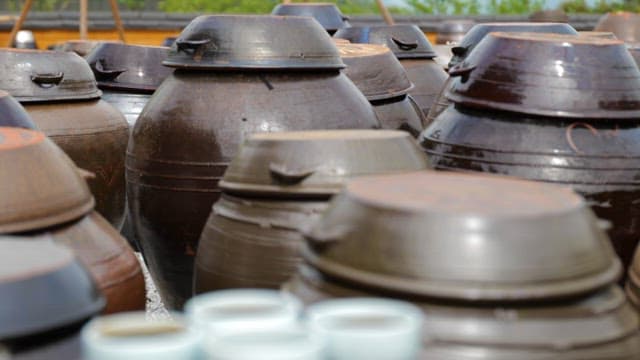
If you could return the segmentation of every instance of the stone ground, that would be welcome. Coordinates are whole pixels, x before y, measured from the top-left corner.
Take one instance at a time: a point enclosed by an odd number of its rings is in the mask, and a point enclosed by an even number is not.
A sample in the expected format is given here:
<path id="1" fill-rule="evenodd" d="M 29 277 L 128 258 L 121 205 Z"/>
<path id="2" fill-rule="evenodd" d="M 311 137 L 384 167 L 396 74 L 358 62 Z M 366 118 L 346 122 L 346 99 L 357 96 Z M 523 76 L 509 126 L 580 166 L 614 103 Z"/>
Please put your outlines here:
<path id="1" fill-rule="evenodd" d="M 147 298 L 146 303 L 146 313 L 148 319 L 166 319 L 171 317 L 170 313 L 165 307 L 162 301 L 153 281 L 145 264 L 141 254 L 136 252 L 136 255 L 139 261 L 143 271 L 145 280 Z"/>

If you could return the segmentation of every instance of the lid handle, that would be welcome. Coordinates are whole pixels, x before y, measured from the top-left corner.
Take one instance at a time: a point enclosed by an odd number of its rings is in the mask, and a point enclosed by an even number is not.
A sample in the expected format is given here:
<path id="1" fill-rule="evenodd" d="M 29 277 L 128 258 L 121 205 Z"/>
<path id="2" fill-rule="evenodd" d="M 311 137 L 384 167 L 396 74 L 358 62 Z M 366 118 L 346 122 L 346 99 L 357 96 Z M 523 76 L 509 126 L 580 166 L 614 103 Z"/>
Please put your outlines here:
<path id="1" fill-rule="evenodd" d="M 308 229 L 304 229 L 303 232 L 304 237 L 313 245 L 324 245 L 334 243 L 341 241 L 352 232 L 352 229 L 346 225 L 339 225 L 333 227 L 329 229 L 324 229 L 320 232 L 321 231 L 315 231 Z"/>
<path id="2" fill-rule="evenodd" d="M 269 165 L 269 169 L 272 179 L 281 184 L 286 185 L 297 185 L 317 171 L 315 169 L 311 170 L 295 170 L 289 169 L 284 165 L 280 164 L 270 163 Z"/>
<path id="3" fill-rule="evenodd" d="M 178 52 L 182 51 L 186 53 L 194 52 L 202 46 L 206 45 L 212 41 L 211 39 L 191 40 L 177 39 L 175 42 Z"/>
<path id="4" fill-rule="evenodd" d="M 451 77 L 463 77 L 463 80 L 468 77 L 471 72 L 475 69 L 476 69 L 476 65 L 469 65 L 467 66 L 463 64 L 456 66 L 450 68 L 448 72 Z"/>
<path id="5" fill-rule="evenodd" d="M 456 47 L 452 47 L 451 50 L 452 54 L 456 56 L 462 56 L 467 52 L 467 48 L 466 47 L 458 46 L 454 46 Z"/>
<path id="6" fill-rule="evenodd" d="M 51 73 L 35 74 L 31 76 L 31 80 L 38 85 L 43 88 L 50 88 L 56 86 L 60 84 L 64 77 L 64 72 L 59 72 L 57 73 Z"/>
<path id="7" fill-rule="evenodd" d="M 95 75 L 97 80 L 114 80 L 121 74 L 127 71 L 127 69 L 106 69 L 104 65 L 104 59 L 100 59 L 90 65 Z"/>
<path id="8" fill-rule="evenodd" d="M 414 50 L 418 47 L 418 43 L 416 42 L 404 42 L 392 36 L 391 40 L 397 45 L 399 49 L 406 51 Z"/>

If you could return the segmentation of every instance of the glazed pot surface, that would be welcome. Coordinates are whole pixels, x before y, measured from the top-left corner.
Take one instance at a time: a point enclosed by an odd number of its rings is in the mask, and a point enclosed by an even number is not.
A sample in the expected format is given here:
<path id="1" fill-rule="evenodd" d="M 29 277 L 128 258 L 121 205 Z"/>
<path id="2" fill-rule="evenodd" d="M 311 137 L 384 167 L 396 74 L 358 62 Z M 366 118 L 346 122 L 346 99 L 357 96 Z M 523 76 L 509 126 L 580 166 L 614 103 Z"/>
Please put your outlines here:
<path id="1" fill-rule="evenodd" d="M 414 85 L 414 88 L 408 92 L 421 109 L 424 115 L 428 114 L 436 99 L 441 89 L 444 85 L 448 77 L 442 66 L 432 59 L 409 59 L 405 60 L 400 60 L 406 71 L 408 77 Z"/>
<path id="2" fill-rule="evenodd" d="M 174 72 L 158 89 L 142 113 L 133 131 L 127 154 L 127 173 L 129 208 L 132 216 L 133 228 L 151 272 L 165 301 L 171 307 L 179 307 L 191 294 L 193 260 L 199 237 L 213 204 L 220 196 L 218 182 L 245 136 L 255 132 L 272 132 L 309 129 L 337 129 L 378 128 L 378 122 L 370 105 L 364 97 L 344 75 L 337 72 L 323 73 L 204 73 Z"/>

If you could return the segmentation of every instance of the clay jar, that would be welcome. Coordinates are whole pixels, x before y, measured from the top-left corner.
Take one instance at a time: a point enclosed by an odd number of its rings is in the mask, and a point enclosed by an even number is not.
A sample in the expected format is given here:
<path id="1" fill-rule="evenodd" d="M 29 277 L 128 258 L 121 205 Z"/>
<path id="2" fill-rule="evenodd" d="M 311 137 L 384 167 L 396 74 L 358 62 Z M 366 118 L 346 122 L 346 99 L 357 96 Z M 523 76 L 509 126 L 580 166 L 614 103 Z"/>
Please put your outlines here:
<path id="1" fill-rule="evenodd" d="M 278 289 L 290 276 L 300 262 L 299 248 L 302 243 L 301 229 L 313 223 L 327 207 L 327 199 L 338 192 L 348 179 L 368 174 L 399 173 L 426 169 L 426 160 L 411 136 L 405 132 L 382 130 L 343 130 L 339 131 L 315 131 L 257 134 L 247 139 L 228 169 L 220 185 L 225 194 L 214 206 L 200 238 L 195 268 L 195 292 L 200 293 L 221 289 L 251 287 Z"/>
<path id="2" fill-rule="evenodd" d="M 608 233 L 625 266 L 629 265 L 639 237 L 634 222 L 640 211 L 637 204 L 640 193 L 637 182 L 640 150 L 638 143 L 637 118 L 640 113 L 640 72 L 621 41 L 550 34 L 508 34 L 494 33 L 487 36 L 467 59 L 451 70 L 457 74 L 448 97 L 454 102 L 423 133 L 421 143 L 438 169 L 492 172 L 536 180 L 570 185 L 587 199 L 597 216 L 612 223 Z M 550 54 L 561 49 L 561 53 Z"/>
<path id="3" fill-rule="evenodd" d="M 0 118 L 0 127 L 17 127 L 29 129 L 35 129 L 35 125 L 26 111 L 9 93 L 0 90 L 0 112 L 2 115 Z"/>
<path id="4" fill-rule="evenodd" d="M 620 11 L 622 12 L 614 12 L 603 15 L 599 20 L 594 30 L 597 31 L 613 32 L 617 38 L 627 43 L 633 44 L 640 42 L 640 15 L 630 12 Z"/>
<path id="5" fill-rule="evenodd" d="M 346 39 L 353 43 L 364 43 L 384 45 L 388 47 L 400 61 L 405 69 L 408 77 L 415 87 L 409 92 L 425 115 L 427 114 L 447 78 L 446 74 L 441 66 L 434 60 L 437 55 L 423 32 L 416 25 L 390 25 L 392 26 L 355 27 L 339 30 L 334 36 L 338 38 Z"/>
<path id="6" fill-rule="evenodd" d="M 274 7 L 271 15 L 290 16 L 305 16 L 314 18 L 330 35 L 334 34 L 337 30 L 350 27 L 349 18 L 342 14 L 338 7 L 332 3 L 288 3 L 286 4 L 280 4 Z"/>
<path id="7" fill-rule="evenodd" d="M 195 19 L 183 32 L 172 47 L 165 65 L 178 68 L 157 90 L 141 114 L 132 134 L 127 154 L 127 174 L 129 209 L 132 216 L 134 232 L 164 301 L 170 307 L 179 308 L 191 294 L 193 262 L 199 236 L 214 203 L 220 196 L 218 182 L 245 136 L 257 132 L 276 132 L 289 130 L 375 128 L 379 127 L 374 111 L 355 85 L 339 70 L 344 67 L 334 43 L 321 26 L 311 18 L 266 16 L 202 16 Z"/>
<path id="8" fill-rule="evenodd" d="M 100 99 L 101 92 L 96 86 L 96 82 L 87 63 L 81 57 L 69 52 L 63 52 L 3 49 L 0 53 L 0 61 L 4 64 L 0 70 L 0 87 L 8 92 L 23 105 L 39 129 L 48 136 L 69 155 L 78 166 L 95 174 L 94 178 L 88 180 L 92 192 L 96 199 L 96 209 L 113 225 L 118 229 L 123 223 L 125 194 L 124 171 L 124 159 L 128 134 L 126 122 L 118 110 Z"/>
<path id="9" fill-rule="evenodd" d="M 93 209 L 94 201 L 85 182 L 80 176 L 79 171 L 67 156 L 42 133 L 34 131 L 14 128 L 0 128 L 0 172 L 2 179 L 0 192 L 0 234 L 9 234 L 28 243 L 45 236 L 72 249 L 78 258 L 89 270 L 107 301 L 105 313 L 144 309 L 145 303 L 145 289 L 144 280 L 139 263 L 125 239 Z"/>
<path id="10" fill-rule="evenodd" d="M 380 45 L 346 43 L 337 45 L 343 60 L 348 67 L 343 71 L 354 83 L 371 103 L 383 129 L 393 129 L 404 130 L 415 136 L 423 129 L 424 116 L 421 110 L 413 99 L 408 93 L 413 87 L 402 65 L 388 49 Z"/>

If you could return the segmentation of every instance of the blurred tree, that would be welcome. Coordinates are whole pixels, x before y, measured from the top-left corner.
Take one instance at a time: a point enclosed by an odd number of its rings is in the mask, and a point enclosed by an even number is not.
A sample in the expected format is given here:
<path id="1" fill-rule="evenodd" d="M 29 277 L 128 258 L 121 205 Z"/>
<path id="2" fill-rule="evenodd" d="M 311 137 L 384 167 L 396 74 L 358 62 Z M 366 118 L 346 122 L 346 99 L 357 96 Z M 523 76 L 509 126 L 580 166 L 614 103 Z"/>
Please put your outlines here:
<path id="1" fill-rule="evenodd" d="M 615 1 L 599 0 L 592 4 L 586 0 L 568 0 L 563 2 L 560 6 L 561 9 L 568 13 L 604 13 L 614 11 L 626 10 L 631 11 L 640 11 L 640 0 L 628 0 L 620 1 L 622 0 Z"/>
<path id="2" fill-rule="evenodd" d="M 415 11 L 420 13 L 444 15 L 459 14 L 478 14 L 480 11 L 480 5 L 478 0 L 407 0 L 409 7 Z"/>

